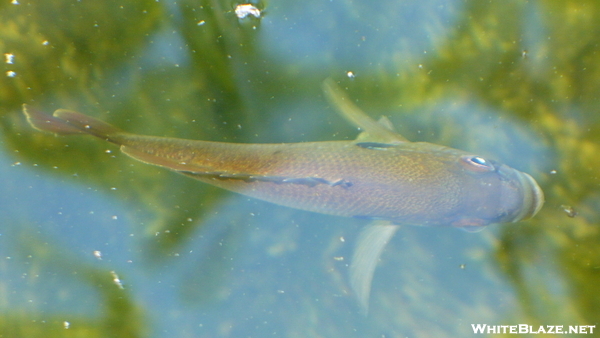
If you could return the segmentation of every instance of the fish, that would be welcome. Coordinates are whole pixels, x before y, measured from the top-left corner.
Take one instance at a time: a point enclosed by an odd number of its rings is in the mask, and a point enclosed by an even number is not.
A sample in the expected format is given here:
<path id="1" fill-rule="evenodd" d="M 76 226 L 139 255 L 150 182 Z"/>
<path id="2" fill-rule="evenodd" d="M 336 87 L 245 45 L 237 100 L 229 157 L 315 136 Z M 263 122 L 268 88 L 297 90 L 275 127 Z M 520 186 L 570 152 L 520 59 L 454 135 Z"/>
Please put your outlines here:
<path id="1" fill-rule="evenodd" d="M 499 162 L 465 151 L 426 142 L 411 142 L 396 132 L 390 120 L 383 115 L 377 122 L 361 110 L 331 78 L 323 81 L 323 90 L 330 102 L 342 116 L 361 131 L 355 140 L 313 142 L 248 144 L 204 141 L 132 134 L 95 118 L 71 110 L 59 109 L 50 115 L 26 105 L 23 111 L 30 125 L 36 129 L 61 135 L 87 134 L 118 145 L 121 152 L 138 161 L 172 170 L 205 183 L 258 199 L 293 208 L 325 214 L 371 220 L 374 224 L 366 227 L 359 236 L 349 270 L 351 285 L 363 310 L 367 310 L 372 276 L 381 252 L 400 225 L 410 225 L 460 228 L 471 232 L 480 230 L 491 224 L 516 222 L 533 217 L 544 205 L 544 193 L 533 177 Z"/>

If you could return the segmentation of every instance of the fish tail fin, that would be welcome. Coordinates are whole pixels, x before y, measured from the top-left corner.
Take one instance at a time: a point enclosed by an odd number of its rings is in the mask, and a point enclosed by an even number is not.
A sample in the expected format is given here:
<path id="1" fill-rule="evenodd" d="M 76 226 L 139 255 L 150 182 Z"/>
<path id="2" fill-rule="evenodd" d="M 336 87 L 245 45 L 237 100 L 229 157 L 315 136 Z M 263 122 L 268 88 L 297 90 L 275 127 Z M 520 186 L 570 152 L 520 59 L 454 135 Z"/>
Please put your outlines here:
<path id="1" fill-rule="evenodd" d="M 118 140 L 118 135 L 125 133 L 118 128 L 99 120 L 77 112 L 63 109 L 56 110 L 52 116 L 36 109 L 32 108 L 27 105 L 23 105 L 23 112 L 32 127 L 41 131 L 52 132 L 60 135 L 79 134 L 89 134 L 106 140 L 114 143 L 121 144 Z"/>

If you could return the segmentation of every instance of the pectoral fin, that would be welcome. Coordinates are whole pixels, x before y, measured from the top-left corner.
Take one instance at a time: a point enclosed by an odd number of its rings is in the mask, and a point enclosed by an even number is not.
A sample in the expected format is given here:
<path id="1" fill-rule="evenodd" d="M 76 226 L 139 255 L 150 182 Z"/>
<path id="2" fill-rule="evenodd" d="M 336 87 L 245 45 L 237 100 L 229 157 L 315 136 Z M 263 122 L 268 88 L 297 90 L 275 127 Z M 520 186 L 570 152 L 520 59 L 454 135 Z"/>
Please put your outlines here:
<path id="1" fill-rule="evenodd" d="M 479 232 L 485 229 L 487 227 L 485 226 L 464 226 L 462 227 L 458 227 L 462 230 L 470 233 L 474 233 Z"/>
<path id="2" fill-rule="evenodd" d="M 362 130 L 357 139 L 361 142 L 373 142 L 397 144 L 410 141 L 394 131 L 392 124 L 385 116 L 378 121 L 373 120 L 354 104 L 348 96 L 339 87 L 332 79 L 328 78 L 323 83 L 323 89 L 330 102 L 335 106 L 342 116 L 343 116 L 350 122 Z"/>
<path id="3" fill-rule="evenodd" d="M 389 222 L 384 222 L 378 221 L 366 227 L 360 234 L 357 241 L 349 270 L 351 286 L 358 299 L 359 304 L 363 312 L 367 315 L 372 278 L 380 256 L 385 246 L 400 226 L 390 224 Z"/>

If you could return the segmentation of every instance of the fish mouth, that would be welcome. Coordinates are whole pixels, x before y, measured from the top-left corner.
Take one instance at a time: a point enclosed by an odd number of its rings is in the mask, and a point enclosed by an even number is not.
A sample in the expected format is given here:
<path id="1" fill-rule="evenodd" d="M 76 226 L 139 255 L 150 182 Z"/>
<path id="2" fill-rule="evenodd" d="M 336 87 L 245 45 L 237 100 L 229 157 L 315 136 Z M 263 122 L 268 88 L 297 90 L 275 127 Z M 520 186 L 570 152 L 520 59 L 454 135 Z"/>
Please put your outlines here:
<path id="1" fill-rule="evenodd" d="M 542 207 L 545 201 L 544 194 L 542 190 L 534 179 L 530 175 L 526 173 L 520 172 L 520 175 L 518 175 L 518 179 L 522 188 L 523 194 L 523 206 L 520 212 L 514 218 L 513 222 L 517 222 L 535 216 Z"/>

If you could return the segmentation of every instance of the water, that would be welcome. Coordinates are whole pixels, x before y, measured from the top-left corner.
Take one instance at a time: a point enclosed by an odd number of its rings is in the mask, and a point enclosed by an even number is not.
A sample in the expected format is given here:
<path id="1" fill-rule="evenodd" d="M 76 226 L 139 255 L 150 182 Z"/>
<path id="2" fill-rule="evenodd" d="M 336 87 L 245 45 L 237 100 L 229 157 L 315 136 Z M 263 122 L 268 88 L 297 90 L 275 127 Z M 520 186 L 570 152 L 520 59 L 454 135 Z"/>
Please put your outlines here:
<path id="1" fill-rule="evenodd" d="M 235 17 L 233 2 L 187 1 L 20 2 L 15 4 L 0 3 L 0 51 L 13 56 L 4 60 L 0 89 L 2 151 L 0 165 L 0 337 L 463 337 L 473 335 L 471 324 L 508 325 L 598 325 L 600 304 L 599 281 L 599 149 L 600 11 L 596 2 L 458 2 L 332 1 L 255 3 L 264 12 L 261 19 Z M 475 234 L 452 229 L 402 227 L 386 249 L 374 277 L 369 316 L 362 315 L 347 281 L 347 266 L 354 241 L 365 221 L 327 216 L 280 207 L 210 187 L 180 175 L 133 161 L 112 145 L 83 137 L 56 137 L 31 130 L 19 110 L 23 102 L 48 111 L 63 107 L 87 113 L 135 133 L 230 142 L 292 142 L 353 139 L 358 134 L 329 107 L 319 87 L 327 76 L 339 81 L 360 107 L 374 117 L 385 113 L 407 139 L 443 144 L 502 161 L 535 177 L 546 193 L 547 205 L 534 219 L 516 224 L 494 226 Z M 578 215 L 570 218 L 560 205 L 572 206 Z"/>

